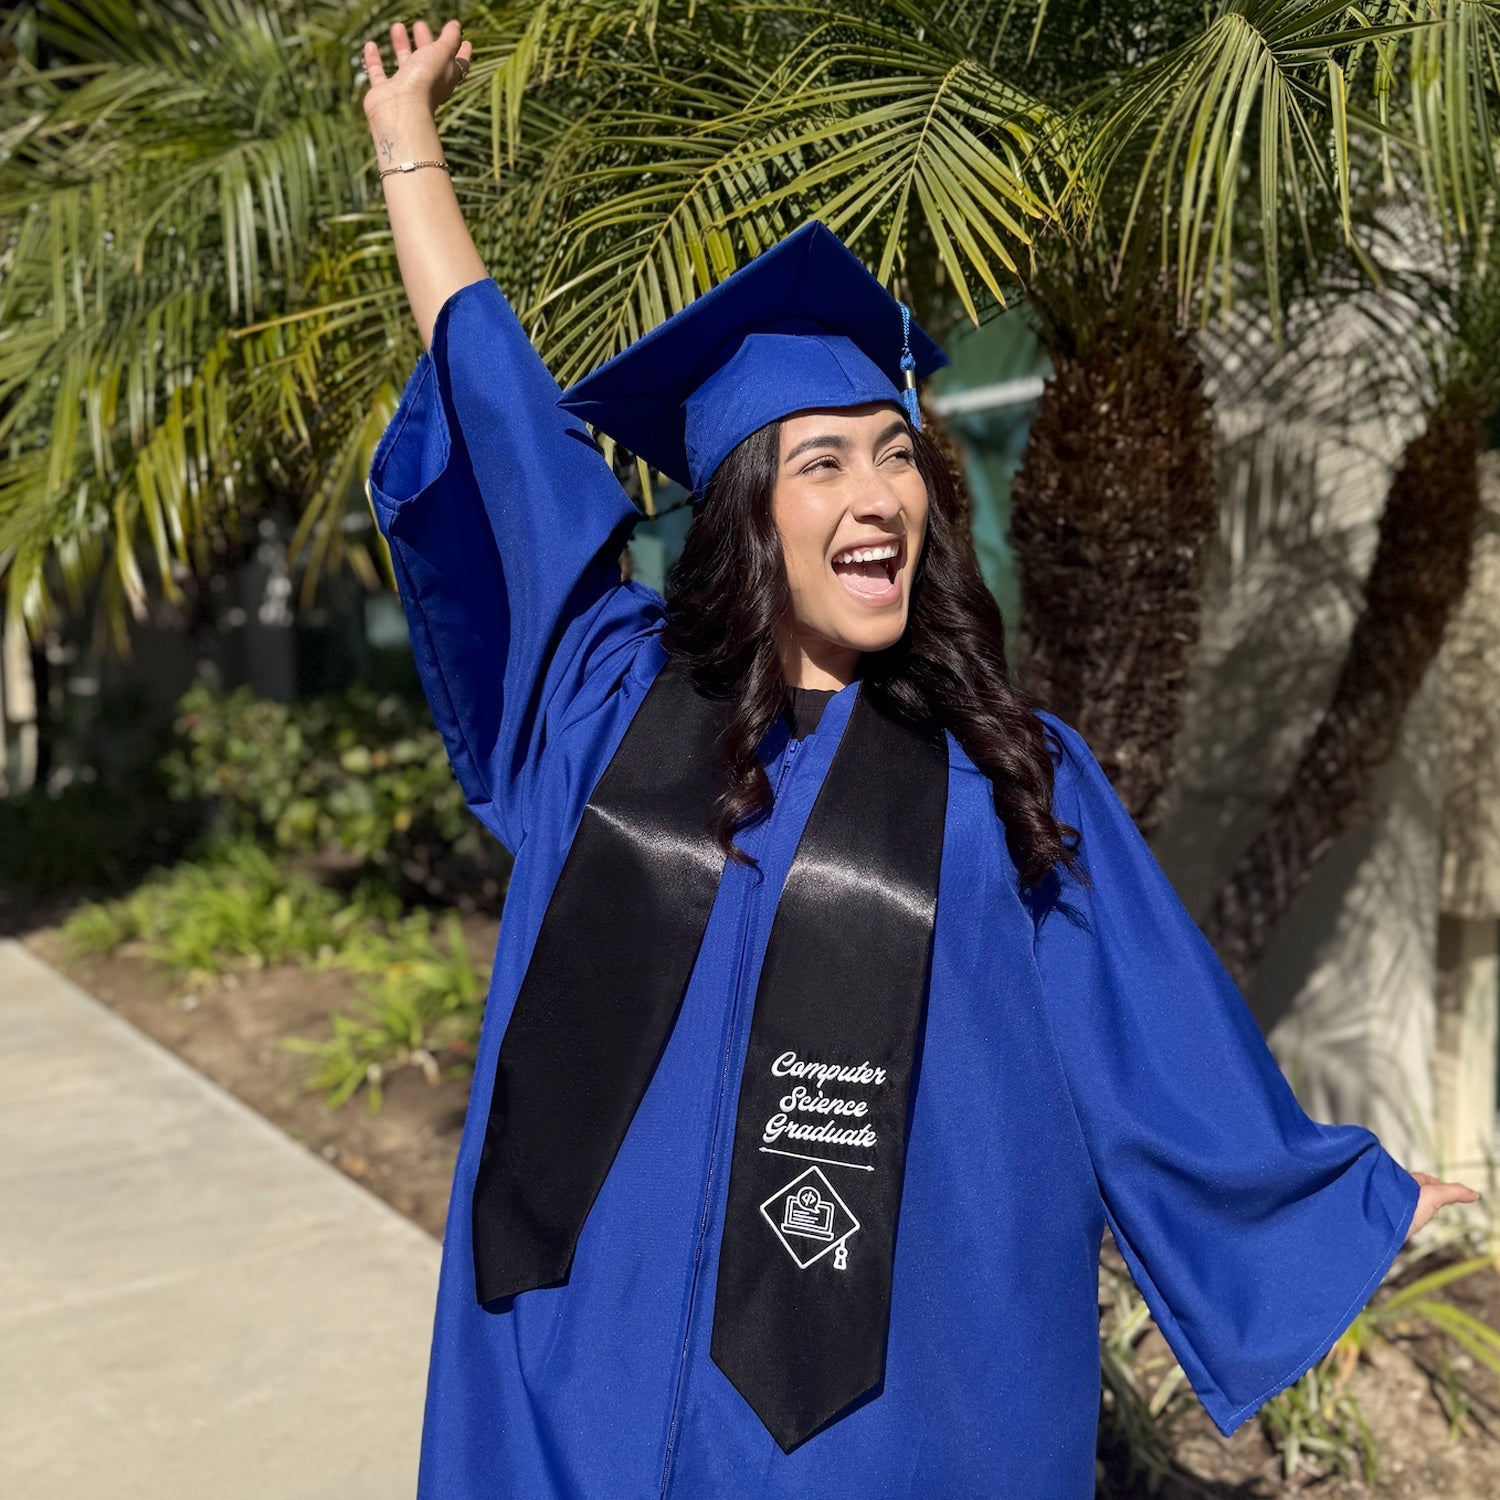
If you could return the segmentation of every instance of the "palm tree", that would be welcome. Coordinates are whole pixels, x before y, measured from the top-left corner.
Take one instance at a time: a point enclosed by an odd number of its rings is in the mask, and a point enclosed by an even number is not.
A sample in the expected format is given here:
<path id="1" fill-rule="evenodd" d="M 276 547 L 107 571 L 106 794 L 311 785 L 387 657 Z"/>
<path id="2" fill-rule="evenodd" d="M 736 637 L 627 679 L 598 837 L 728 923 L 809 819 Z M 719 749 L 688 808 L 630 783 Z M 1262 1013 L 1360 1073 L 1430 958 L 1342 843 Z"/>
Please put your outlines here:
<path id="1" fill-rule="evenodd" d="M 562 381 L 584 373 L 812 213 L 840 231 L 937 331 L 1027 300 L 1055 365 L 1017 484 L 1015 538 L 1023 573 L 1029 684 L 1087 733 L 1145 830 L 1156 824 L 1201 610 L 1203 564 L 1215 523 L 1211 419 L 1192 327 L 1255 294 L 1278 330 L 1289 256 L 1305 275 L 1336 246 L 1377 279 L 1364 229 L 1377 197 L 1349 164 L 1360 146 L 1387 196 L 1422 200 L 1433 222 L 1467 234 L 1485 200 L 1494 7 L 1482 0 L 1348 7 L 1315 0 L 1140 7 L 897 0 L 705 6 L 656 0 L 503 1 L 469 17 L 481 44 L 468 87 L 449 105 L 443 127 L 476 238 Z M 416 352 L 355 101 L 357 45 L 376 20 L 318 0 L 157 4 L 152 15 L 115 0 L 84 12 L 59 4 L 18 9 L 7 23 L 0 212 L 9 232 L 0 302 L 0 417 L 8 461 L 0 487 L 0 557 L 12 609 L 39 622 L 59 578 L 75 597 L 96 573 L 115 612 L 144 599 L 143 538 L 165 593 L 227 551 L 239 506 L 266 493 L 297 513 L 308 584 L 341 559 L 375 581 L 375 562 L 346 523 L 359 518 L 358 479 Z"/>
<path id="2" fill-rule="evenodd" d="M 1389 279 L 1366 247 L 1391 203 L 1417 204 L 1434 232 L 1474 248 L 1494 178 L 1486 142 L 1493 101 L 1494 13 L 1483 7 L 1388 9 L 1359 24 L 1340 6 L 1227 6 L 1206 21 L 1197 6 L 1125 14 L 1093 7 L 1084 36 L 1092 70 L 1087 89 L 1073 88 L 1080 43 L 1035 19 L 1024 64 L 1005 49 L 1004 23 L 981 58 L 957 6 L 921 33 L 921 48 L 890 46 L 897 6 L 810 21 L 800 39 L 782 36 L 746 102 L 708 101 L 709 122 L 686 138 L 684 169 L 645 174 L 646 158 L 671 159 L 659 132 L 662 91 L 641 114 L 607 107 L 594 117 L 569 179 L 603 189 L 583 209 L 558 199 L 550 278 L 534 294 L 543 337 L 567 367 L 583 370 L 691 297 L 694 277 L 669 280 L 697 223 L 734 226 L 795 203 L 858 238 L 868 231 L 882 274 L 904 253 L 907 285 L 929 318 L 1023 285 L 1055 365 L 1016 484 L 1012 542 L 1023 564 L 1030 685 L 1085 730 L 1145 832 L 1158 818 L 1201 608 L 1204 562 L 1218 523 L 1211 418 L 1191 322 L 1250 296 L 1279 336 L 1287 283 L 1307 294 L 1339 259 L 1379 286 Z M 1242 981 L 1317 861 L 1362 805 L 1465 581 L 1475 499 L 1476 422 L 1490 398 L 1472 357 L 1446 375 L 1429 424 L 1394 481 L 1363 611 L 1334 699 L 1284 797 L 1231 876 L 1208 927 Z M 1011 219 L 994 249 L 959 227 L 977 207 L 949 190 L 987 129 L 1024 133 L 1036 142 L 990 190 L 1022 186 L 1043 210 L 1035 233 Z M 507 92 L 536 74 L 595 80 L 616 63 L 553 35 L 543 13 L 507 61 Z M 956 78 L 996 103 L 951 158 L 931 121 L 947 123 Z M 1061 234 L 1049 176 L 1065 169 L 1082 217 Z M 603 314 L 547 330 L 550 305 L 573 310 L 580 285 Z M 979 84 L 986 66 L 1009 81 L 1008 91 Z M 1494 347 L 1472 310 L 1473 348 Z M 1234 258 L 1237 237 L 1259 248 L 1258 260 Z M 1142 223 L 1148 194 L 1162 204 L 1155 223 Z M 1475 249 L 1464 259 L 1461 286 L 1475 279 Z"/>
<path id="3" fill-rule="evenodd" d="M 1242 984 L 1253 976 L 1275 932 L 1324 854 L 1367 806 L 1376 774 L 1394 751 L 1406 712 L 1440 647 L 1449 620 L 1463 597 L 1481 514 L 1479 465 L 1487 425 L 1500 407 L 1500 377 L 1492 356 L 1500 335 L 1500 270 L 1493 261 L 1499 203 L 1493 203 L 1477 231 L 1462 243 L 1443 245 L 1421 215 L 1405 216 L 1404 243 L 1419 252 L 1419 267 L 1393 278 L 1407 306 L 1421 308 L 1425 325 L 1422 338 L 1405 340 L 1398 391 L 1416 394 L 1423 418 L 1394 469 L 1382 508 L 1361 602 L 1328 703 L 1259 831 L 1240 854 L 1206 918 L 1203 929 Z M 1257 1019 L 1267 1032 L 1285 1015 L 1291 995 L 1256 995 Z"/>
<path id="4" fill-rule="evenodd" d="M 1195 29 L 1190 14 L 1156 10 L 1159 48 L 1141 48 L 1137 30 L 1106 60 L 1104 85 L 1074 112 L 1090 142 L 1080 160 L 1104 181 L 1085 234 L 1053 242 L 1031 283 L 1057 370 L 1052 408 L 1039 411 L 1017 487 L 1015 541 L 1034 603 L 1033 677 L 1102 745 L 1121 792 L 1148 836 L 1157 825 L 1191 646 L 1196 641 L 1204 561 L 1218 518 L 1202 360 L 1187 335 L 1195 305 L 1203 325 L 1215 295 L 1226 312 L 1249 297 L 1278 342 L 1283 328 L 1284 276 L 1278 201 L 1291 201 L 1293 278 L 1314 292 L 1330 267 L 1358 270 L 1378 287 L 1386 278 L 1368 246 L 1392 205 L 1411 204 L 1436 233 L 1465 235 L 1489 208 L 1496 174 L 1488 140 L 1497 76 L 1493 10 L 1447 3 L 1362 12 L 1326 5 L 1225 6 Z M 1341 764 L 1342 791 L 1327 790 L 1323 823 L 1294 874 L 1284 848 L 1288 815 L 1307 831 L 1306 800 L 1328 766 L 1325 745 L 1311 746 L 1294 795 L 1244 857 L 1208 927 L 1239 977 L 1246 980 L 1292 893 L 1363 799 L 1465 576 L 1472 511 L 1460 503 L 1434 505 L 1418 485 L 1414 503 L 1386 516 L 1404 542 L 1431 541 L 1433 553 L 1381 553 L 1351 660 L 1402 639 L 1412 645 L 1400 670 L 1346 675 L 1328 722 L 1361 724 L 1360 774 Z M 1432 426 L 1436 446 L 1454 435 L 1444 411 L 1467 433 L 1477 383 L 1456 374 Z M 1237 219 L 1261 250 L 1258 267 L 1233 260 Z M 1161 204 L 1142 260 L 1136 221 L 1150 195 Z"/>
<path id="5" fill-rule="evenodd" d="M 303 460 L 317 431 L 322 486 L 346 482 L 378 429 L 376 413 L 323 407 L 329 372 L 316 369 L 294 328 L 249 343 L 236 335 L 249 319 L 306 305 L 342 244 L 342 220 L 372 202 L 357 114 L 348 13 L 335 4 L 259 5 L 247 0 L 139 5 L 104 0 L 90 6 L 36 5 L 10 11 L 0 46 L 0 222 L 5 226 L 0 335 L 0 561 L 11 610 L 38 628 L 60 583 L 75 606 L 97 581 L 116 624 L 154 588 L 169 597 L 226 549 L 239 506 L 268 492 L 303 498 Z M 157 573 L 149 586 L 140 561 L 143 541 Z"/>
<path id="6" fill-rule="evenodd" d="M 1436 163 L 1422 186 L 1435 213 L 1456 219 L 1478 194 L 1473 109 L 1488 32 L 1457 20 L 1435 27 L 1402 6 L 1361 13 L 1321 2 L 1139 7 L 880 3 L 813 11 L 801 6 L 733 7 L 684 30 L 661 8 L 603 4 L 536 9 L 492 77 L 512 107 L 503 137 L 512 152 L 524 141 L 527 100 L 540 116 L 558 88 L 594 101 L 582 119 L 544 142 L 553 182 L 535 224 L 539 277 L 527 286 L 526 310 L 540 343 L 566 378 L 592 367 L 806 214 L 818 214 L 863 250 L 882 278 L 897 276 L 925 319 L 941 326 L 1018 295 L 1028 298 L 1055 366 L 1016 485 L 1013 543 L 1022 565 L 1028 685 L 1085 731 L 1145 831 L 1158 817 L 1200 614 L 1204 559 L 1216 524 L 1211 421 L 1191 325 L 1258 284 L 1279 327 L 1284 239 L 1313 248 L 1329 226 L 1373 276 L 1349 182 L 1350 142 L 1370 137 L 1386 156 L 1425 144 Z M 1398 135 L 1395 104 L 1422 128 Z"/>

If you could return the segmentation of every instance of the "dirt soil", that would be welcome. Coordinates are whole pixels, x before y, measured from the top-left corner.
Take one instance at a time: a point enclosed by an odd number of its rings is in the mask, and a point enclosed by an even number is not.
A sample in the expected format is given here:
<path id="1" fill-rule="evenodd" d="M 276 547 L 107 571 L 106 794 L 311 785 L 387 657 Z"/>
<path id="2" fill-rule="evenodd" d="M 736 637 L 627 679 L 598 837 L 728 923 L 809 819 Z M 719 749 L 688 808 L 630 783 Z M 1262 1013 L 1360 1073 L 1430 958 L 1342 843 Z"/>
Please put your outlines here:
<path id="1" fill-rule="evenodd" d="M 33 952 L 436 1237 L 441 1237 L 469 1087 L 467 1078 L 430 1083 L 415 1068 L 398 1071 L 387 1082 L 382 1110 L 372 1116 L 360 1097 L 334 1112 L 305 1086 L 310 1059 L 278 1045 L 283 1037 L 328 1037 L 332 1013 L 353 1006 L 359 995 L 352 978 L 336 973 L 308 974 L 292 964 L 242 972 L 189 990 L 140 955 L 128 951 L 106 958 L 74 955 L 56 925 L 62 911 L 31 911 L 27 922 L 0 910 L 0 930 L 14 931 Z M 1177 1455 L 1188 1476 L 1157 1493 L 1168 1499 L 1261 1500 L 1307 1493 L 1331 1500 L 1500 1500 L 1500 1378 L 1441 1338 L 1413 1331 L 1380 1348 L 1354 1372 L 1351 1387 L 1380 1443 L 1380 1478 L 1373 1492 L 1359 1480 L 1283 1478 L 1279 1460 L 1253 1420 L 1225 1441 L 1196 1405 L 1183 1425 Z M 1500 1274 L 1491 1268 L 1449 1288 L 1449 1300 L 1500 1328 Z M 1469 1382 L 1473 1400 L 1461 1423 L 1463 1440 L 1453 1444 L 1437 1395 L 1444 1359 Z M 477 963 L 489 965 L 498 926 L 492 918 L 469 917 L 464 929 Z"/>
<path id="2" fill-rule="evenodd" d="M 1168 1489 L 1169 1500 L 1208 1495 L 1218 1500 L 1257 1500 L 1314 1494 L 1322 1500 L 1408 1500 L 1500 1500 L 1500 1378 L 1442 1337 L 1414 1331 L 1377 1346 L 1354 1370 L 1349 1387 L 1377 1441 L 1378 1479 L 1372 1490 L 1359 1478 L 1314 1479 L 1305 1473 L 1284 1479 L 1281 1461 L 1252 1419 L 1226 1441 L 1196 1405 L 1182 1430 L 1175 1457 L 1197 1481 Z M 1500 1274 L 1491 1268 L 1450 1286 L 1445 1299 L 1500 1328 Z M 1453 1442 L 1437 1393 L 1444 1361 L 1468 1384 L 1470 1408 L 1461 1421 L 1461 1442 Z M 1430 1259 L 1420 1270 L 1423 1275 L 1437 1267 Z"/>

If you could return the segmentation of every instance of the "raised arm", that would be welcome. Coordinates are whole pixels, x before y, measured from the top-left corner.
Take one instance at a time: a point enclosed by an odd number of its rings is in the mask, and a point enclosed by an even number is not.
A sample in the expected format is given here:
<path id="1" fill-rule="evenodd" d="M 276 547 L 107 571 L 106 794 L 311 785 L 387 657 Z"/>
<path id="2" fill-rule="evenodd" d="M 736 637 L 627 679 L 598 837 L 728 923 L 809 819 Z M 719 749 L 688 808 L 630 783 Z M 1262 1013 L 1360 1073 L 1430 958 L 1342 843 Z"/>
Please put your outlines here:
<path id="1" fill-rule="evenodd" d="M 424 691 L 469 807 L 509 848 L 517 848 L 530 827 L 540 769 L 565 741 L 567 728 L 611 694 L 665 611 L 661 597 L 638 582 L 622 582 L 618 559 L 638 515 L 583 424 L 558 406 L 560 391 L 496 283 L 485 273 L 446 172 L 429 166 L 383 179 L 402 274 L 425 345 L 372 459 L 369 488 L 375 518 L 387 542 Z M 418 24 L 414 49 L 403 25 L 390 28 L 399 66 L 388 76 L 373 42 L 365 50 L 372 86 L 365 104 L 379 158 L 394 163 L 442 158 L 432 111 L 461 79 L 469 50 L 451 21 L 436 38 Z"/>
<path id="2" fill-rule="evenodd" d="M 426 22 L 415 22 L 410 37 L 405 25 L 398 22 L 389 28 L 397 68 L 388 75 L 377 43 L 365 42 L 363 61 L 371 83 L 363 103 L 381 170 L 410 162 L 442 160 L 443 152 L 434 118 L 435 110 L 453 91 L 469 67 L 472 43 L 461 40 L 460 22 L 449 19 L 435 38 Z M 452 293 L 488 274 L 465 222 L 448 171 L 427 167 L 385 175 L 382 182 L 402 278 L 424 346 L 430 349 L 438 311 Z"/>

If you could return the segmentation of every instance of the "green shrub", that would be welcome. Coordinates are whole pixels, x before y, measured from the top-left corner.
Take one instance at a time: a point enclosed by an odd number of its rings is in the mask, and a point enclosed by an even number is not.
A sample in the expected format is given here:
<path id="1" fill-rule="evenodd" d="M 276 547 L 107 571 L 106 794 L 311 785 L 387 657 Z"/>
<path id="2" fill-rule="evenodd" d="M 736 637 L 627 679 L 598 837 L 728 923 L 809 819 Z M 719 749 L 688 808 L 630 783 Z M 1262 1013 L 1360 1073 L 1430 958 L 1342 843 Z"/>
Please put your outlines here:
<path id="1" fill-rule="evenodd" d="M 1475 1237 L 1461 1230 L 1452 1243 L 1402 1250 L 1391 1273 L 1396 1289 L 1381 1291 L 1355 1319 L 1321 1362 L 1258 1410 L 1259 1427 L 1277 1454 L 1285 1480 L 1317 1484 L 1337 1474 L 1373 1486 L 1379 1477 L 1379 1444 L 1349 1384 L 1361 1354 L 1374 1343 L 1421 1331 L 1440 1332 L 1489 1370 L 1500 1374 L 1500 1332 L 1436 1294 L 1449 1285 L 1497 1264 L 1493 1254 L 1470 1255 L 1407 1280 L 1433 1261 L 1447 1262 L 1455 1247 Z M 1153 1326 L 1147 1307 L 1117 1258 L 1107 1253 L 1101 1259 L 1101 1408 L 1095 1485 L 1098 1500 L 1195 1491 L 1198 1481 L 1179 1467 L 1174 1456 L 1179 1423 L 1196 1403 L 1181 1369 L 1168 1354 L 1149 1352 L 1145 1337 Z M 1466 1414 L 1477 1402 L 1472 1376 L 1440 1352 L 1432 1390 L 1457 1441 Z"/>
<path id="2" fill-rule="evenodd" d="M 508 875 L 509 857 L 468 810 L 447 759 L 445 749 L 424 708 L 393 695 L 380 696 L 358 687 L 342 695 L 289 706 L 257 698 L 243 687 L 225 696 L 198 684 L 182 697 L 177 724 L 178 743 L 162 764 L 175 795 L 212 800 L 227 827 L 292 853 L 310 853 L 337 846 L 363 863 L 386 870 L 426 896 L 444 898 L 465 907 L 498 910 Z"/>
<path id="3" fill-rule="evenodd" d="M 130 941 L 140 945 L 140 952 L 190 979 L 218 975 L 237 962 L 258 965 L 294 960 L 308 961 L 334 952 L 373 924 L 389 923 L 400 916 L 400 900 L 381 884 L 365 881 L 348 895 L 282 868 L 275 858 L 245 836 L 208 845 L 193 859 L 154 873 L 128 896 L 106 903 L 89 903 L 75 910 L 64 922 L 63 933 L 78 949 L 107 953 Z"/>
<path id="4" fill-rule="evenodd" d="M 1116 1255 L 1105 1255 L 1100 1263 L 1100 1295 L 1105 1311 L 1101 1321 L 1101 1404 L 1096 1451 L 1096 1500 L 1123 1500 L 1127 1497 L 1159 1494 L 1168 1480 L 1182 1477 L 1172 1453 L 1177 1427 L 1195 1401 L 1181 1369 L 1169 1354 L 1146 1352 L 1145 1339 L 1154 1326 L 1148 1308 Z"/>
<path id="5" fill-rule="evenodd" d="M 323 1092 L 331 1108 L 341 1105 L 364 1085 L 371 1114 L 381 1107 L 385 1079 L 397 1068 L 417 1066 L 432 1083 L 445 1076 L 462 1076 L 471 1071 L 487 992 L 488 972 L 473 965 L 456 914 L 447 914 L 445 949 L 432 936 L 429 913 L 418 911 L 386 934 L 368 933 L 348 944 L 331 962 L 372 976 L 364 1000 L 353 1013 L 334 1015 L 332 1039 L 289 1038 L 282 1045 L 311 1055 L 317 1065 L 310 1084 Z M 446 1070 L 439 1059 L 453 1058 Z"/>
<path id="6" fill-rule="evenodd" d="M 360 977 L 364 997 L 351 1014 L 334 1014 L 331 1039 L 290 1038 L 283 1045 L 311 1055 L 315 1066 L 309 1081 L 336 1108 L 366 1085 L 371 1113 L 381 1107 L 384 1080 L 398 1067 L 417 1066 L 431 1081 L 470 1072 L 487 993 L 488 970 L 473 964 L 455 911 L 442 916 L 443 943 L 433 935 L 437 919 L 427 907 L 404 913 L 400 897 L 379 881 L 365 880 L 347 894 L 300 874 L 243 834 L 204 846 L 193 859 L 156 872 L 125 898 L 78 907 L 64 923 L 64 936 L 80 950 L 108 954 L 128 944 L 191 983 L 218 976 L 234 966 L 297 962 L 312 970 L 341 969 Z"/>
<path id="7" fill-rule="evenodd" d="M 1290 1479 L 1300 1466 L 1320 1478 L 1335 1473 L 1351 1477 L 1357 1474 L 1373 1486 L 1379 1475 L 1379 1448 L 1356 1400 L 1346 1387 L 1361 1353 L 1375 1343 L 1423 1328 L 1442 1334 L 1491 1371 L 1500 1375 L 1500 1331 L 1436 1295 L 1444 1288 L 1496 1264 L 1492 1255 L 1481 1253 L 1432 1269 L 1392 1291 L 1381 1293 L 1363 1309 L 1320 1364 L 1262 1407 L 1258 1415 L 1262 1429 L 1281 1456 L 1284 1475 Z M 1434 1393 L 1454 1431 L 1473 1398 L 1465 1378 L 1442 1355 L 1442 1374 L 1434 1379 Z M 1447 1258 L 1451 1247 L 1443 1245 L 1401 1251 L 1390 1275 L 1397 1283 L 1425 1262 Z"/>
<path id="8" fill-rule="evenodd" d="M 54 795 L 39 786 L 12 797 L 0 797 L 0 881 L 12 889 L 46 897 L 72 891 L 102 893 L 124 889 L 152 866 L 175 857 L 198 831 L 202 811 L 171 799 L 159 777 L 148 774 L 137 779 L 127 791 L 93 782 L 75 782 Z"/>
<path id="9" fill-rule="evenodd" d="M 1359 1351 L 1352 1342 L 1341 1340 L 1323 1361 L 1262 1407 L 1257 1416 L 1263 1431 L 1280 1454 L 1284 1478 L 1291 1479 L 1302 1466 L 1310 1469 L 1320 1478 L 1336 1473 L 1351 1478 L 1357 1474 L 1371 1487 L 1378 1477 L 1378 1448 L 1357 1400 L 1346 1388 Z"/>

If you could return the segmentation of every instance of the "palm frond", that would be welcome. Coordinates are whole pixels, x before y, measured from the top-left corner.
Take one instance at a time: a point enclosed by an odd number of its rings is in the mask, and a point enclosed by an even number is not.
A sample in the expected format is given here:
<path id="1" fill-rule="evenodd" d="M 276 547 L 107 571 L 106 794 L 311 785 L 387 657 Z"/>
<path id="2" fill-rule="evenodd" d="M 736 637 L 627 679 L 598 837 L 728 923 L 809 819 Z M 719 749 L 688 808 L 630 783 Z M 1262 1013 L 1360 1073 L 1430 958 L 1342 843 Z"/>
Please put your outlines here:
<path id="1" fill-rule="evenodd" d="M 23 464 L 0 495 L 0 545 L 10 592 L 35 627 L 50 603 L 44 536 L 70 590 L 113 549 L 119 599 L 138 609 L 148 587 L 135 552 L 140 541 L 154 557 L 159 589 L 172 596 L 179 570 L 205 565 L 204 543 L 214 526 L 231 517 L 260 447 L 238 408 L 243 372 L 228 331 L 247 313 L 287 306 L 296 296 L 323 227 L 368 203 L 369 191 L 352 102 L 351 51 L 337 32 L 347 19 L 329 6 L 307 5 L 287 29 L 288 12 L 230 1 L 142 10 L 110 0 L 101 6 L 50 5 L 36 16 L 36 34 L 65 66 L 42 68 L 23 52 L 0 84 L 9 155 L 0 169 L 0 221 L 16 226 L 0 297 L 0 440 L 19 450 L 43 436 L 47 465 Z"/>
<path id="2" fill-rule="evenodd" d="M 552 146 L 571 151 L 570 193 L 543 259 L 554 269 L 528 304 L 529 322 L 563 379 L 580 374 L 674 312 L 808 215 L 817 215 L 854 244 L 869 249 L 876 276 L 890 282 L 909 238 L 919 227 L 936 247 L 950 292 L 977 321 L 980 295 L 1001 303 L 1034 223 L 1047 217 L 1047 190 L 1028 181 L 1024 164 L 1034 152 L 1039 104 L 967 61 L 856 16 L 821 13 L 802 39 L 755 70 L 698 37 L 699 68 L 653 81 L 649 108 L 617 105 L 596 125 Z M 808 16 L 802 7 L 781 7 L 778 17 Z M 627 89 L 634 80 L 617 68 L 614 79 Z"/>
<path id="3" fill-rule="evenodd" d="M 1060 7 L 1046 0 L 764 0 L 710 6 L 694 0 L 485 0 L 464 18 L 477 50 L 469 83 L 442 113 L 445 148 L 475 241 L 561 380 L 572 380 L 681 307 L 810 214 L 824 218 L 937 327 L 1046 286 L 1080 297 L 1104 264 L 1117 296 L 1169 269 L 1184 309 L 1248 297 L 1279 325 L 1287 284 L 1333 264 L 1389 280 L 1370 215 L 1413 197 L 1481 263 L 1494 210 L 1490 116 L 1497 93 L 1496 0 L 1379 0 L 1361 10 L 1320 0 Z M 32 623 L 105 567 L 107 596 L 125 610 L 207 560 L 206 545 L 269 494 L 297 504 L 296 546 L 307 562 L 377 574 L 358 479 L 418 350 L 357 105 L 358 45 L 385 17 L 373 0 L 351 11 L 331 0 L 102 0 L 13 10 L 0 96 L 0 577 Z M 1482 330 L 1482 295 L 1457 322 Z"/>
<path id="4" fill-rule="evenodd" d="M 1089 138 L 1068 195 L 1071 202 L 1081 184 L 1090 195 L 1089 216 L 1121 203 L 1116 266 L 1120 264 L 1151 200 L 1157 204 L 1153 230 L 1163 268 L 1175 275 L 1180 316 L 1186 323 L 1195 293 L 1219 281 L 1218 302 L 1232 300 L 1232 264 L 1247 181 L 1256 183 L 1257 231 L 1274 320 L 1280 314 L 1282 215 L 1289 202 L 1296 231 L 1307 238 L 1313 195 L 1335 202 L 1349 244 L 1356 243 L 1351 210 L 1350 135 L 1356 128 L 1395 146 L 1416 145 L 1384 118 L 1363 108 L 1349 91 L 1367 49 L 1388 48 L 1400 38 L 1413 45 L 1429 24 L 1411 17 L 1365 22 L 1361 11 L 1331 0 L 1243 0 L 1214 14 L 1200 33 L 1122 78 L 1108 80 L 1076 106 L 1069 123 Z M 1374 102 L 1388 105 L 1389 53 L 1373 81 Z M 1258 160 L 1258 173 L 1247 172 L 1247 159 Z M 1115 184 L 1106 201 L 1099 184 Z M 1203 298 L 1204 318 L 1214 297 Z"/>

